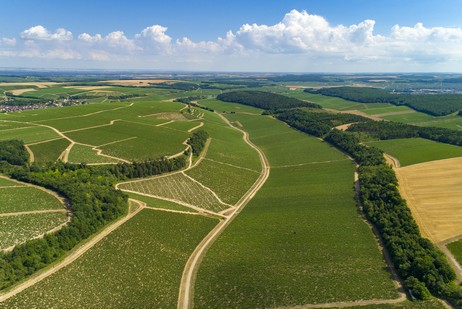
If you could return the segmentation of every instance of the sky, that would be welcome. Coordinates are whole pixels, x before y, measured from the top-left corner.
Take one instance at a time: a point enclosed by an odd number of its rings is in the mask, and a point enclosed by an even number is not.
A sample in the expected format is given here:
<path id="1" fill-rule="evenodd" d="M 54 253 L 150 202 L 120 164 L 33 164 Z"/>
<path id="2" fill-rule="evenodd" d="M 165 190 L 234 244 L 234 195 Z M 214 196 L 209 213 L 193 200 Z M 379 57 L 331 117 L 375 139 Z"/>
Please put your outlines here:
<path id="1" fill-rule="evenodd" d="M 165 71 L 289 72 L 462 72 L 462 1 L 456 0 L 304 0 L 247 0 L 181 1 L 135 0 L 129 1 L 77 0 L 0 0 L 2 15 L 0 19 L 0 67 L 9 68 L 141 70 Z"/>

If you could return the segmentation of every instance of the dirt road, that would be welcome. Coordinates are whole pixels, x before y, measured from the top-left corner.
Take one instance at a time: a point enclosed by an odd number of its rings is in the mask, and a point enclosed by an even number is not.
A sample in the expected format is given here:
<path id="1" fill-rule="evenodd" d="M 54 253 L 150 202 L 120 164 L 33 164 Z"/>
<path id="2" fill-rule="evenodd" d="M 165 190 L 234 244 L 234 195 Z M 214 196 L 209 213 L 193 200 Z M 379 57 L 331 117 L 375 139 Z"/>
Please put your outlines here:
<path id="1" fill-rule="evenodd" d="M 193 306 L 194 287 L 195 279 L 199 265 L 207 250 L 224 230 L 234 219 L 261 188 L 268 178 L 270 173 L 270 165 L 264 153 L 255 145 L 250 141 L 248 133 L 232 125 L 225 117 L 220 114 L 218 114 L 229 126 L 242 133 L 244 141 L 251 147 L 257 151 L 261 162 L 262 169 L 259 177 L 253 185 L 239 201 L 234 205 L 235 207 L 230 214 L 225 220 L 221 220 L 217 226 L 206 236 L 196 248 L 188 260 L 184 270 L 180 285 L 179 295 L 177 308 L 182 309 L 192 308 Z"/>

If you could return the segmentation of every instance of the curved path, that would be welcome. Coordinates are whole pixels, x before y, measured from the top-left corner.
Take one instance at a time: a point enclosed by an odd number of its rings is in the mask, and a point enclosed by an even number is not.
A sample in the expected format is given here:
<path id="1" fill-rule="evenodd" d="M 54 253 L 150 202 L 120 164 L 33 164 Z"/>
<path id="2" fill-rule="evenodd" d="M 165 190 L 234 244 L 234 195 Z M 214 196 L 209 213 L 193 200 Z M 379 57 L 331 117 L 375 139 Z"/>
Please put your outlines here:
<path id="1" fill-rule="evenodd" d="M 234 126 L 223 115 L 218 114 L 223 120 L 227 124 L 231 127 L 243 133 L 243 140 L 258 153 L 262 166 L 262 170 L 258 179 L 240 200 L 236 203 L 235 207 L 227 218 L 220 221 L 217 225 L 201 242 L 195 249 L 187 262 L 181 279 L 178 302 L 177 309 L 187 309 L 193 307 L 193 299 L 195 278 L 197 273 L 198 267 L 207 250 L 224 230 L 234 219 L 261 188 L 268 178 L 270 173 L 270 165 L 264 153 L 255 145 L 250 141 L 248 133 Z"/>
<path id="2" fill-rule="evenodd" d="M 138 201 L 130 199 L 132 202 L 136 203 L 140 206 L 133 211 L 129 211 L 126 216 L 108 226 L 98 234 L 86 242 L 86 243 L 70 252 L 64 259 L 58 262 L 41 272 L 37 275 L 30 278 L 22 283 L 17 285 L 12 289 L 4 293 L 0 294 L 0 303 L 11 297 L 34 285 L 72 263 L 99 242 L 116 229 L 141 211 L 146 206 Z"/>

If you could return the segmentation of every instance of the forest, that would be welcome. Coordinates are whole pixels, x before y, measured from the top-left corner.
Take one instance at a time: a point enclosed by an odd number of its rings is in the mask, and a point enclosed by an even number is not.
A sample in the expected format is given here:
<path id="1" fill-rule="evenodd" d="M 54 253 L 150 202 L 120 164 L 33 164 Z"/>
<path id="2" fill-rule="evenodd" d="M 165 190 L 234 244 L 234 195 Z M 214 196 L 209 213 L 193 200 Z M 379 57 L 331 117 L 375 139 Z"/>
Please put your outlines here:
<path id="1" fill-rule="evenodd" d="M 337 97 L 348 100 L 363 103 L 387 103 L 399 106 L 400 105 L 405 105 L 415 110 L 435 116 L 442 116 L 451 114 L 462 110 L 462 94 L 412 94 L 392 93 L 382 89 L 367 87 L 333 87 L 329 88 L 313 89 L 309 88 L 304 90 L 305 92 L 330 96 Z"/>
<path id="2" fill-rule="evenodd" d="M 292 98 L 277 94 L 268 92 L 258 91 L 232 91 L 230 92 L 223 93 L 217 96 L 217 99 L 226 102 L 231 102 L 238 103 L 268 110 L 278 110 L 290 108 L 301 107 L 307 107 L 320 109 L 322 107 L 316 104 L 305 102 L 298 99 Z"/>

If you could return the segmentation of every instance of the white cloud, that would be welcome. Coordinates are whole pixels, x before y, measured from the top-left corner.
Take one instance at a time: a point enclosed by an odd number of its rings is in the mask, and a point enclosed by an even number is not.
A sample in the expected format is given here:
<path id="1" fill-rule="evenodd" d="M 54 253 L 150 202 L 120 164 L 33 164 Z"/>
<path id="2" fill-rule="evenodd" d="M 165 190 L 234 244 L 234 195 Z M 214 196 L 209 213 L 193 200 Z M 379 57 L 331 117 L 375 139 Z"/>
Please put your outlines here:
<path id="1" fill-rule="evenodd" d="M 52 33 L 47 30 L 44 26 L 39 25 L 30 28 L 22 32 L 20 35 L 21 38 L 27 40 L 44 40 L 49 41 L 53 40 L 60 41 L 68 41 L 73 39 L 72 33 L 64 28 L 59 28 Z"/>
<path id="2" fill-rule="evenodd" d="M 189 63 L 199 69 L 202 62 L 209 69 L 215 65 L 215 69 L 228 68 L 237 65 L 236 70 L 244 70 L 248 67 L 259 70 L 280 70 L 287 66 L 287 70 L 309 71 L 315 68 L 320 71 L 323 65 L 336 69 L 341 67 L 366 68 L 373 70 L 388 69 L 402 64 L 413 69 L 420 65 L 423 69 L 430 64 L 452 63 L 457 65 L 458 70 L 462 70 L 462 28 L 427 27 L 421 23 L 411 26 L 393 26 L 387 36 L 374 33 L 375 20 L 368 20 L 350 25 L 331 25 L 324 17 L 310 14 L 305 11 L 292 10 L 283 17 L 281 21 L 272 25 L 258 24 L 245 24 L 234 31 L 229 31 L 222 37 L 206 41 L 194 41 L 186 37 L 175 39 L 168 34 L 168 28 L 161 25 L 153 25 L 143 29 L 132 37 L 128 36 L 122 31 L 114 31 L 105 35 L 97 34 L 81 33 L 74 39 L 70 31 L 60 28 L 53 32 L 40 25 L 25 30 L 19 36 L 22 40 L 17 41 L 16 38 L 4 38 L 0 40 L 0 59 L 17 56 L 74 60 L 78 59 L 98 62 L 109 61 L 138 64 L 173 65 L 180 63 Z"/>

